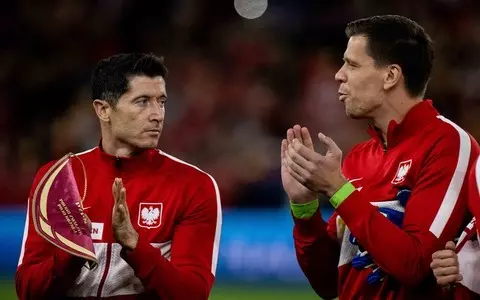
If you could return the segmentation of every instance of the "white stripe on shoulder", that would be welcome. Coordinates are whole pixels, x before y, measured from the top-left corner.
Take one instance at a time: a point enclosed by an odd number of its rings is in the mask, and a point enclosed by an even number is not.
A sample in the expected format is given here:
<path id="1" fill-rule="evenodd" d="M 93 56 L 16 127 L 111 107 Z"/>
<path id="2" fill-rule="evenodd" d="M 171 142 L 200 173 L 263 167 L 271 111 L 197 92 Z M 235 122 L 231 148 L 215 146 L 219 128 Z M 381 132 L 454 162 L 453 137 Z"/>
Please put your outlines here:
<path id="1" fill-rule="evenodd" d="M 475 172 L 476 182 L 479 196 L 480 198 L 480 157 L 478 157 L 476 161 Z M 480 236 L 479 237 L 480 239 Z"/>
<path id="2" fill-rule="evenodd" d="M 215 277 L 217 265 L 219 249 L 221 232 L 222 222 L 222 218 L 221 199 L 219 189 L 217 184 L 215 180 L 211 175 L 194 165 L 188 163 L 158 149 L 157 149 L 160 154 L 165 156 L 175 161 L 189 166 L 196 169 L 201 172 L 207 175 L 211 180 L 215 189 L 217 206 L 217 213 L 215 234 L 212 255 L 212 261 L 211 272 Z"/>
<path id="3" fill-rule="evenodd" d="M 98 148 L 98 146 L 91 149 L 78 153 L 74 154 L 78 156 L 86 154 L 96 149 L 97 148 Z"/>
<path id="4" fill-rule="evenodd" d="M 26 241 L 28 236 L 29 226 L 29 221 L 30 199 L 28 199 L 27 204 L 26 215 L 25 220 L 24 229 L 21 247 L 21 251 L 19 256 L 18 265 L 19 267 L 23 262 L 23 260 L 25 251 Z"/>
<path id="5" fill-rule="evenodd" d="M 467 132 L 450 120 L 442 116 L 437 116 L 437 118 L 453 127 L 459 135 L 460 142 L 459 147 L 459 151 L 456 169 L 453 174 L 451 180 L 436 216 L 430 227 L 430 231 L 438 238 L 442 233 L 454 209 L 460 195 L 468 168 L 471 151 L 471 139 Z"/>

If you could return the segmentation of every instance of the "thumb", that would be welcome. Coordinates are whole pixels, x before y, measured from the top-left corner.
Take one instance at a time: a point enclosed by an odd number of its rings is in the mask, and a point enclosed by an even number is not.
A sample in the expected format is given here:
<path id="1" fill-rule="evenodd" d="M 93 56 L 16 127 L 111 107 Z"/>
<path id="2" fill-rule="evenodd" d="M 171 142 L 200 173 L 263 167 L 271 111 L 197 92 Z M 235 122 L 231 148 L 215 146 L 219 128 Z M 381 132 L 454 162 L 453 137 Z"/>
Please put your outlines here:
<path id="1" fill-rule="evenodd" d="M 322 133 L 318 133 L 318 137 L 321 143 L 326 146 L 327 150 L 327 154 L 329 152 L 332 154 L 341 158 L 342 154 L 342 152 L 341 150 L 332 139 L 326 136 Z"/>
<path id="2" fill-rule="evenodd" d="M 445 249 L 450 250 L 455 250 L 456 246 L 454 242 L 452 241 L 450 241 L 446 243 L 445 248 Z"/>

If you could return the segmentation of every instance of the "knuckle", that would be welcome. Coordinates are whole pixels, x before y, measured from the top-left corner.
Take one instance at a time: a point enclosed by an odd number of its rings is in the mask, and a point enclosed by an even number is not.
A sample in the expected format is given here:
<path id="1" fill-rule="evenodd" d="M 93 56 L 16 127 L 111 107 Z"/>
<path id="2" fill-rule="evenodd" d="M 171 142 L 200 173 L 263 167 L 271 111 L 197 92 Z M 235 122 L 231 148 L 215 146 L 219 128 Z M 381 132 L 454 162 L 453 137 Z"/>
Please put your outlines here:
<path id="1" fill-rule="evenodd" d="M 313 180 L 312 181 L 312 176 L 310 172 L 308 172 L 305 176 L 305 181 L 310 184 L 311 184 Z"/>
<path id="2" fill-rule="evenodd" d="M 296 143 L 292 145 L 292 148 L 296 151 L 298 151 L 300 148 L 300 143 Z"/>
<path id="3" fill-rule="evenodd" d="M 309 171 L 311 173 L 315 173 L 316 169 L 316 166 L 314 164 L 310 164 L 306 167 L 307 171 Z"/>
<path id="4" fill-rule="evenodd" d="M 295 153 L 294 152 L 291 156 L 292 161 L 296 163 L 298 163 L 299 159 L 298 155 Z"/>

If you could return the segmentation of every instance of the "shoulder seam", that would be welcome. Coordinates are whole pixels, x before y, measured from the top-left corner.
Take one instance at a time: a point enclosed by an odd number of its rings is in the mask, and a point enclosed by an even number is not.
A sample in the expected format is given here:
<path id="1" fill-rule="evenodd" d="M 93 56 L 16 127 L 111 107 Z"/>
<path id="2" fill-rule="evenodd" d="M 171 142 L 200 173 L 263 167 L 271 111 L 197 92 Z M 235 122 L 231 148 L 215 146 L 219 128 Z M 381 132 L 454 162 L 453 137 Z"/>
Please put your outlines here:
<path id="1" fill-rule="evenodd" d="M 196 166 L 180 159 L 163 151 L 159 149 L 157 149 L 158 153 L 174 161 L 188 166 L 201 172 L 202 173 L 209 175 L 208 173 Z"/>

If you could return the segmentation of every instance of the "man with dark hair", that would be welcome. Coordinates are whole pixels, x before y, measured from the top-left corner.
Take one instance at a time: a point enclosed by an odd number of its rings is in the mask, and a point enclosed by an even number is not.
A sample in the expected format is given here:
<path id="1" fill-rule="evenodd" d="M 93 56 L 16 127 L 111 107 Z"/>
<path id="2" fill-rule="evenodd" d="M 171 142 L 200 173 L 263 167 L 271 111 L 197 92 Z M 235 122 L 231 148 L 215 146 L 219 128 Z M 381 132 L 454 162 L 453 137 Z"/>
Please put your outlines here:
<path id="1" fill-rule="evenodd" d="M 434 57 L 431 40 L 422 27 L 410 19 L 400 16 L 384 15 L 357 20 L 347 25 L 346 34 L 349 39 L 342 66 L 335 76 L 339 86 L 339 99 L 345 106 L 346 114 L 352 118 L 369 120 L 371 139 L 355 146 L 342 162 L 342 153 L 333 140 L 319 132 L 318 137 L 327 150 L 325 155 L 315 152 L 308 128 L 297 125 L 287 131 L 287 137 L 282 143 L 282 182 L 290 201 L 295 224 L 294 231 L 295 248 L 300 266 L 318 295 L 324 298 L 357 299 L 437 299 L 446 296 L 435 281 L 430 268 L 431 256 L 457 234 L 464 222 L 467 205 L 465 178 L 479 152 L 478 144 L 459 126 L 440 115 L 434 108 L 431 101 L 423 99 L 430 76 Z M 335 211 L 327 223 L 322 220 L 317 197 L 320 193 L 328 196 Z"/>
<path id="2" fill-rule="evenodd" d="M 219 192 L 215 181 L 211 176 L 197 168 L 156 149 L 162 130 L 165 114 L 166 91 L 165 78 L 167 71 L 162 59 L 150 54 L 120 54 L 100 61 L 93 73 L 92 82 L 93 106 L 100 122 L 102 136 L 99 146 L 77 155 L 84 164 L 88 185 L 83 180 L 83 168 L 78 160 L 72 160 L 72 168 L 80 191 L 86 188 L 86 197 L 81 205 L 91 222 L 93 243 L 98 266 L 91 268 L 81 259 L 55 247 L 40 236 L 32 225 L 32 214 L 28 211 L 21 253 L 16 276 L 17 293 L 20 299 L 62 299 L 66 298 L 85 299 L 207 299 L 214 281 L 217 261 L 222 217 Z M 39 170 L 32 187 L 33 192 L 53 161 Z"/>

